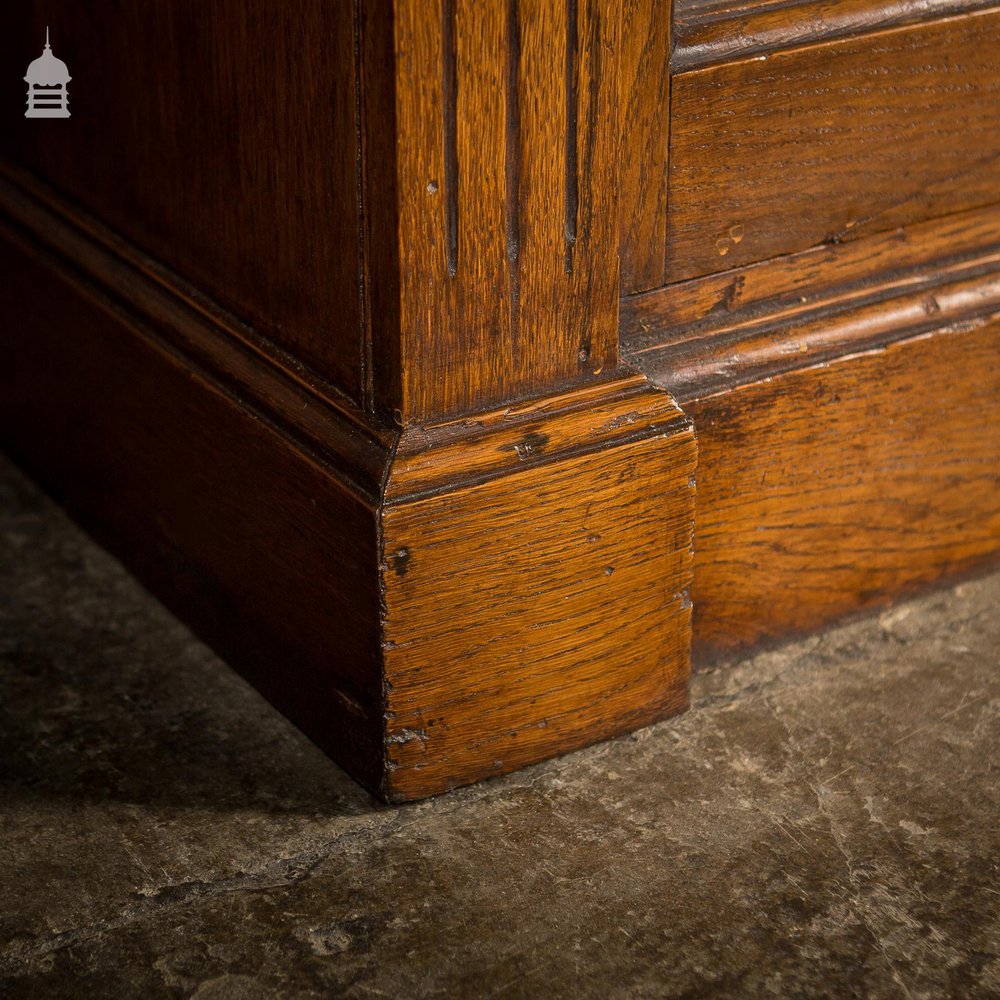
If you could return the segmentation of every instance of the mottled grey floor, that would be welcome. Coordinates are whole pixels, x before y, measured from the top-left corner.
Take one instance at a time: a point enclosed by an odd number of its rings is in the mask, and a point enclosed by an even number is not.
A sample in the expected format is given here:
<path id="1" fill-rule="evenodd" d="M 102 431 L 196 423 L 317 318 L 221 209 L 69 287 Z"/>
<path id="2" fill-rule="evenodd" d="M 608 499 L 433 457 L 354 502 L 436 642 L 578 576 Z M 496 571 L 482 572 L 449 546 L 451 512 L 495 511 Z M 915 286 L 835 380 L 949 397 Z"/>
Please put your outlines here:
<path id="1" fill-rule="evenodd" d="M 695 680 L 696 709 L 677 721 L 430 802 L 394 810 L 376 804 L 205 649 L 16 471 L 0 462 L 0 996 L 53 998 L 556 997 L 983 997 L 1000 995 L 1000 777 L 999 576 L 968 583 Z"/>

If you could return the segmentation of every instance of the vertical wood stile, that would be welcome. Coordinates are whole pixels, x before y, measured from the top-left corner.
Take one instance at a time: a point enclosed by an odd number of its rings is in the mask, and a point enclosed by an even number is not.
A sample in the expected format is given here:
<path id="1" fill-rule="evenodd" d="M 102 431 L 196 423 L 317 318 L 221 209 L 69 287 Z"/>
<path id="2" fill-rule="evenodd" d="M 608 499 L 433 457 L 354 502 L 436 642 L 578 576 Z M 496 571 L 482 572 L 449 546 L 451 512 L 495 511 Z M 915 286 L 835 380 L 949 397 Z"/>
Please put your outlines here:
<path id="1" fill-rule="evenodd" d="M 621 249 L 621 289 L 624 294 L 660 287 L 666 283 L 667 171 L 670 107 L 671 0 L 622 0 L 622 45 L 620 91 L 622 130 L 622 154 L 620 183 Z"/>
<path id="2" fill-rule="evenodd" d="M 405 424 L 430 420 L 589 381 L 617 367 L 618 229 L 617 197 L 619 5 L 611 0 L 508 0 L 490 5 L 473 0 L 395 0 L 397 197 L 399 202 L 400 302 L 400 384 L 382 390 L 383 406 Z"/>

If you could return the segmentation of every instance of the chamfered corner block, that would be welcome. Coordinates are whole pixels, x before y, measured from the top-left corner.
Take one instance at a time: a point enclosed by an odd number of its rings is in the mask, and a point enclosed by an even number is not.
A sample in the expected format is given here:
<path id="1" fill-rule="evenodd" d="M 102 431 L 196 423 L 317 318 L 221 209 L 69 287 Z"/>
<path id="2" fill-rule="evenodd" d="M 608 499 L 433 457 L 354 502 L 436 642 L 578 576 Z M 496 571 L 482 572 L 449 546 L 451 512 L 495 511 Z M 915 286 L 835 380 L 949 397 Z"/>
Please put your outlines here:
<path id="1" fill-rule="evenodd" d="M 651 388 L 640 375 L 503 410 L 485 416 L 403 434 L 392 463 L 381 512 L 384 672 L 386 696 L 386 796 L 396 799 L 418 797 L 639 727 L 686 708 L 690 625 L 690 581 L 696 447 L 692 425 L 666 393 Z"/>

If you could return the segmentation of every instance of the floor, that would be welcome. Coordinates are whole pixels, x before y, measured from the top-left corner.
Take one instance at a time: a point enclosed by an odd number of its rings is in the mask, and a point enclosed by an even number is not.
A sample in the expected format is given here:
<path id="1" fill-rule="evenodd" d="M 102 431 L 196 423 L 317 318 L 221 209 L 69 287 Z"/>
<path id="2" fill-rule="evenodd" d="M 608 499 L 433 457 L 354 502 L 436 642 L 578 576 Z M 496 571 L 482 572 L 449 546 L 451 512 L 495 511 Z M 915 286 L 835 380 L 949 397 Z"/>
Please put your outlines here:
<path id="1" fill-rule="evenodd" d="M 1000 995 L 1000 575 L 966 583 L 756 658 L 696 677 L 694 711 L 643 732 L 422 804 L 389 809 L 374 802 L 211 654 L 11 465 L 0 462 L 0 996 L 52 998 L 561 997 L 995 997 Z"/>

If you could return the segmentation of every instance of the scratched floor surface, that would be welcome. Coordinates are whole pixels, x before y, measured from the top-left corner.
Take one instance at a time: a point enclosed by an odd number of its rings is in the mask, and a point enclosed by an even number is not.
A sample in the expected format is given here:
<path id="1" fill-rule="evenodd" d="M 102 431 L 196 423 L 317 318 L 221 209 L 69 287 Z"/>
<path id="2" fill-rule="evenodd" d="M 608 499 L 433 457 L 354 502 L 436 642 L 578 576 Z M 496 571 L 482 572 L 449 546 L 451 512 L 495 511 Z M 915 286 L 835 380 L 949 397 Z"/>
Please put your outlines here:
<path id="1" fill-rule="evenodd" d="M 1000 575 L 969 582 L 695 680 L 696 710 L 650 730 L 427 803 L 391 810 L 372 801 L 186 631 L 9 464 L 0 465 L 0 996 L 52 998 L 561 997 L 987 997 L 1000 995 Z"/>

